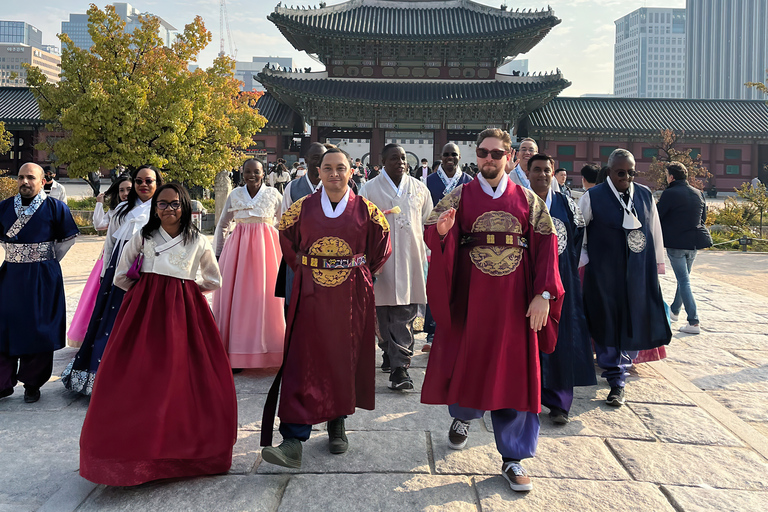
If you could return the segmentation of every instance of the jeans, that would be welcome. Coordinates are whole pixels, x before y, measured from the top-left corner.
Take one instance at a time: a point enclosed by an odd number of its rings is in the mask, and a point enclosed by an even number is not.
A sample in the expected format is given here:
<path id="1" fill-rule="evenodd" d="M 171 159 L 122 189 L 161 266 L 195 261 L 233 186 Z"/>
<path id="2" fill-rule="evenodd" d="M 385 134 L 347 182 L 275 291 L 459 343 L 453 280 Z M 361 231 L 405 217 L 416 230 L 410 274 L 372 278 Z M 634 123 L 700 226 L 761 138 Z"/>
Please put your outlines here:
<path id="1" fill-rule="evenodd" d="M 690 250 L 668 248 L 667 253 L 677 281 L 677 287 L 674 299 L 670 307 L 671 313 L 678 315 L 683 304 L 687 314 L 687 320 L 690 325 L 695 325 L 699 324 L 695 301 L 691 290 L 690 281 L 690 273 L 697 253 L 696 249 Z"/>

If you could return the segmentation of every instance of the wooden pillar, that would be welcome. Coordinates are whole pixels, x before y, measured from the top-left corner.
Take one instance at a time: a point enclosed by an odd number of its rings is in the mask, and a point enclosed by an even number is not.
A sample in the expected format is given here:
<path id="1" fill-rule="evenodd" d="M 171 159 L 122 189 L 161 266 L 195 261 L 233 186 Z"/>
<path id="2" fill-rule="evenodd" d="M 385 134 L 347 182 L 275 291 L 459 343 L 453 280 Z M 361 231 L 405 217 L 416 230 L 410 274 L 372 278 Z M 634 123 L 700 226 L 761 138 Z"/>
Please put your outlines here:
<path id="1" fill-rule="evenodd" d="M 448 143 L 448 136 L 447 129 L 440 129 L 434 130 L 433 141 L 433 162 L 430 162 L 430 167 L 434 161 L 441 161 L 442 155 L 442 150 L 444 146 Z"/>
<path id="2" fill-rule="evenodd" d="M 320 129 L 317 125 L 313 124 L 311 126 L 311 131 L 310 142 L 320 142 Z"/>
<path id="3" fill-rule="evenodd" d="M 586 159 L 587 163 L 592 163 L 594 162 L 593 155 L 593 144 L 594 142 L 593 137 L 589 136 L 588 138 L 587 136 L 586 147 Z"/>
<path id="4" fill-rule="evenodd" d="M 371 133 L 370 144 L 369 148 L 370 154 L 370 162 L 374 165 L 381 165 L 381 153 L 385 145 L 385 130 L 380 128 L 372 128 Z"/>

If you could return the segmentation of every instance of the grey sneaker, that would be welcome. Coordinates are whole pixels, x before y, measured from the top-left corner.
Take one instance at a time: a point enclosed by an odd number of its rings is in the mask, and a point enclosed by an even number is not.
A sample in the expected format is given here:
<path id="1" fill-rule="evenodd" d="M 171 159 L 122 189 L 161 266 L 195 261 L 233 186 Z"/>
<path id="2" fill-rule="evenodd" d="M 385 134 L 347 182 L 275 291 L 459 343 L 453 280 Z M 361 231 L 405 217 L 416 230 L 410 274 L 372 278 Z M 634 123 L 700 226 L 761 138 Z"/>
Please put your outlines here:
<path id="1" fill-rule="evenodd" d="M 677 314 L 670 311 L 669 315 L 672 322 L 677 322 L 679 318 L 679 313 L 677 313 Z"/>
<path id="2" fill-rule="evenodd" d="M 503 463 L 502 470 L 502 476 L 507 480 L 510 485 L 511 489 L 517 492 L 526 492 L 532 490 L 532 485 L 531 480 L 527 473 L 520 463 L 512 461 Z"/>
<path id="3" fill-rule="evenodd" d="M 270 446 L 262 448 L 262 456 L 263 460 L 272 464 L 278 465 L 289 468 L 300 468 L 302 456 L 302 443 L 297 439 L 285 439 L 279 446 L 275 447 Z"/>
<path id="4" fill-rule="evenodd" d="M 570 420 L 568 412 L 558 408 L 552 408 L 549 413 L 549 417 L 552 422 L 557 425 L 564 425 L 570 422 Z"/>
<path id="5" fill-rule="evenodd" d="M 700 334 L 701 330 L 699 324 L 693 325 L 686 323 L 686 324 L 680 327 L 679 330 L 681 332 L 691 334 Z"/>
<path id="6" fill-rule="evenodd" d="M 470 423 L 454 418 L 449 430 L 448 439 L 449 437 L 449 448 L 456 450 L 461 450 L 466 446 L 467 442 Z"/>
<path id="7" fill-rule="evenodd" d="M 394 369 L 390 375 L 390 381 L 388 387 L 393 390 L 409 390 L 414 388 L 413 382 L 408 373 L 407 369 L 404 367 L 399 367 Z"/>
<path id="8" fill-rule="evenodd" d="M 329 439 L 329 451 L 333 454 L 341 454 L 346 452 L 348 448 L 348 440 L 345 431 L 345 419 L 341 417 L 327 422 L 327 427 Z"/>
<path id="9" fill-rule="evenodd" d="M 624 387 L 612 386 L 606 401 L 607 404 L 612 406 L 619 407 L 625 404 L 625 394 Z"/>

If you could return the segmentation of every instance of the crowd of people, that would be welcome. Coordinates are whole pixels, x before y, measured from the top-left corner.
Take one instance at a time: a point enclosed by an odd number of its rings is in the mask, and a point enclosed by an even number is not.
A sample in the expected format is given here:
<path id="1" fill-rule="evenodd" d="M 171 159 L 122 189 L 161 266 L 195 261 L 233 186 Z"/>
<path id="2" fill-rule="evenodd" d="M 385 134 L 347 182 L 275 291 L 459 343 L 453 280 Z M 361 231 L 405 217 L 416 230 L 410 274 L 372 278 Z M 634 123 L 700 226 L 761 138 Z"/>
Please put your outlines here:
<path id="1" fill-rule="evenodd" d="M 384 146 L 378 166 L 366 167 L 332 144 L 312 143 L 305 151 L 305 168 L 292 173 L 279 161 L 268 174 L 256 158 L 245 161 L 219 218 L 212 244 L 194 227 L 190 195 L 182 185 L 164 182 L 161 170 L 146 165 L 117 180 L 99 200 L 94 217 L 95 228 L 108 231 L 103 250 L 86 284 L 67 335 L 61 262 L 78 232 L 65 203 L 56 199 L 41 167 L 26 163 L 19 172 L 19 195 L 0 203 L 0 238 L 7 254 L 0 270 L 0 397 L 11 396 L 18 380 L 25 384 L 25 402 L 35 402 L 52 372 L 53 352 L 68 343 L 80 348 L 61 376 L 65 388 L 91 397 L 80 440 L 80 475 L 97 483 L 124 487 L 162 478 L 224 473 L 230 468 L 237 429 L 237 407 L 233 374 L 247 368 L 279 368 L 263 409 L 261 440 L 265 462 L 292 468 L 302 467 L 302 443 L 310 437 L 313 425 L 327 423 L 329 452 L 342 455 L 349 447 L 344 421 L 359 408 L 374 410 L 375 371 L 388 372 L 392 392 L 415 388 L 409 370 L 414 351 L 414 322 L 423 307 L 429 361 L 421 394 L 422 403 L 446 406 L 452 418 L 444 442 L 456 451 L 466 447 L 471 421 L 490 411 L 497 448 L 503 460 L 501 473 L 514 492 L 533 488 L 522 462 L 536 454 L 542 404 L 554 425 L 568 424 L 576 386 L 596 385 L 595 363 L 610 387 L 607 404 L 618 407 L 625 403 L 625 379 L 632 362 L 660 359 L 672 337 L 671 324 L 685 307 L 687 321 L 680 330 L 693 334 L 701 332 L 689 276 L 697 250 L 710 245 L 703 195 L 688 184 L 684 165 L 668 165 L 669 184 L 657 206 L 650 189 L 637 183 L 634 156 L 623 148 L 612 152 L 605 169 L 587 165 L 582 171 L 586 191 L 577 204 L 565 183 L 565 173 L 528 138 L 515 150 L 508 132 L 492 127 L 478 134 L 475 174 L 469 174 L 457 144 L 445 144 L 439 164 L 409 170 L 405 150 L 395 143 Z M 658 275 L 664 272 L 665 247 L 679 286 L 670 306 L 663 301 Z M 280 445 L 273 446 L 274 416 L 279 416 Z M 375 359 L 375 342 L 384 352 L 380 364 Z M 202 293 L 213 292 L 212 309 Z"/>

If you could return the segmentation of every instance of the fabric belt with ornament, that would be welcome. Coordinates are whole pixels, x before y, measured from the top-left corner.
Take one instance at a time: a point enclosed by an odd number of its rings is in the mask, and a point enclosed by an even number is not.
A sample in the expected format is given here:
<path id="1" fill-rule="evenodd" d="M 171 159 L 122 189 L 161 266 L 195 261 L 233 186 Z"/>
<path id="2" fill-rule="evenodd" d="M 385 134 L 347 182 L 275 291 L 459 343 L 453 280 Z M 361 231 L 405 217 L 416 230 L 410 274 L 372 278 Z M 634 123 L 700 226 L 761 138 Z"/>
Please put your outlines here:
<path id="1" fill-rule="evenodd" d="M 323 269 L 328 270 L 345 269 L 363 266 L 368 262 L 365 254 L 358 254 L 350 256 L 327 256 L 309 255 L 305 253 L 297 253 L 297 259 L 298 263 L 314 269 Z"/>
<path id="2" fill-rule="evenodd" d="M 519 234 L 503 232 L 474 232 L 462 235 L 461 240 L 461 245 L 478 246 L 511 246 L 515 247 L 528 248 L 528 243 L 527 239 Z"/>
<path id="3" fill-rule="evenodd" d="M 54 242 L 48 241 L 49 242 L 31 243 L 26 244 L 16 243 L 3 243 L 5 251 L 5 261 L 11 263 L 34 263 L 52 260 L 56 259 L 55 252 Z"/>

